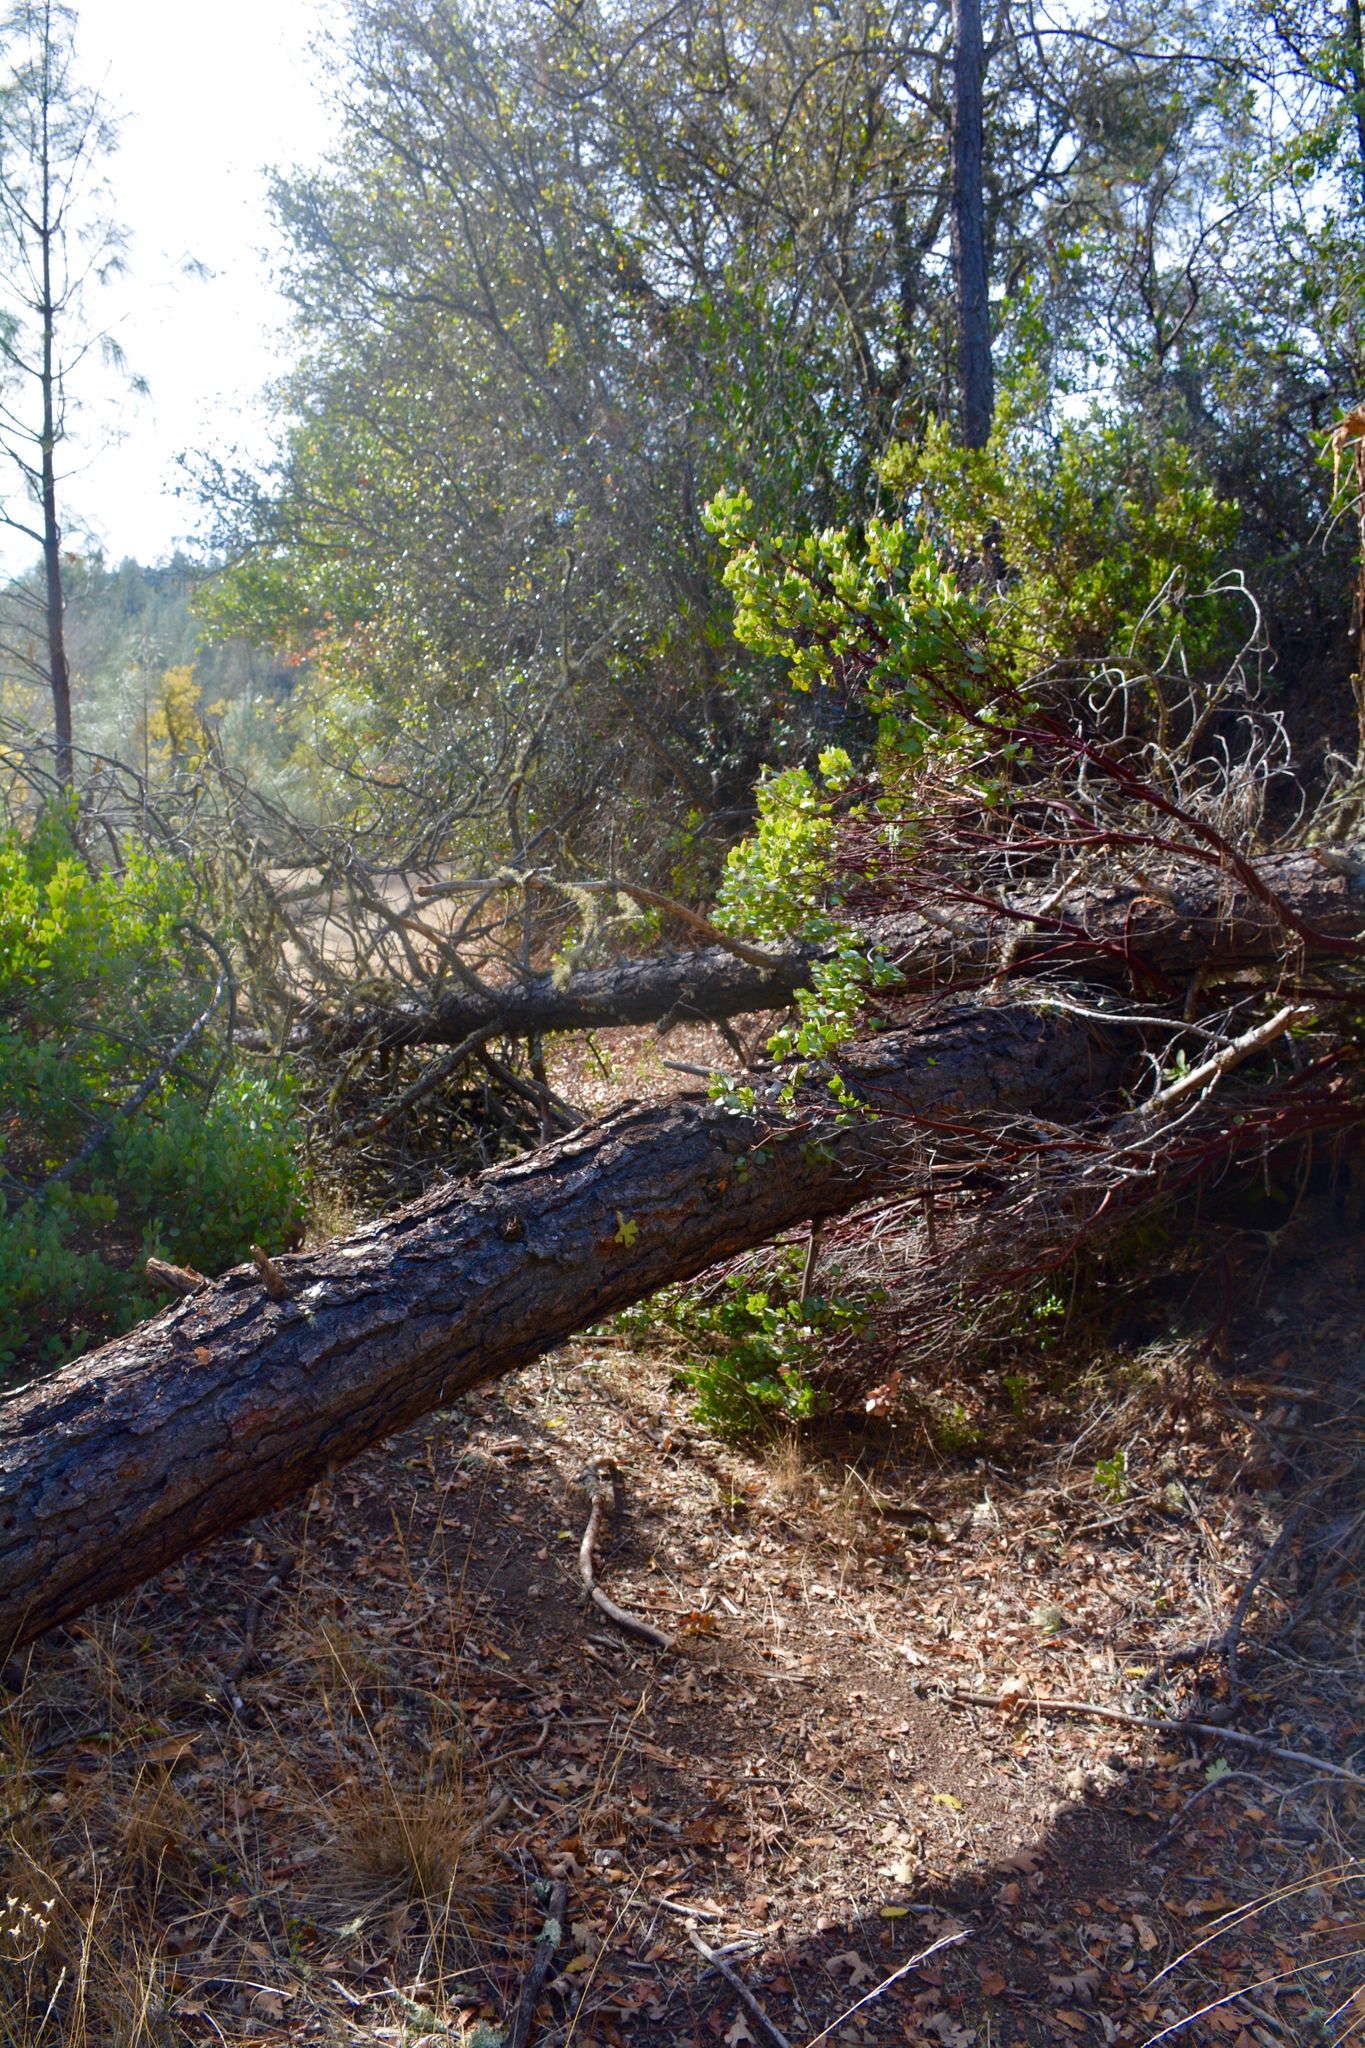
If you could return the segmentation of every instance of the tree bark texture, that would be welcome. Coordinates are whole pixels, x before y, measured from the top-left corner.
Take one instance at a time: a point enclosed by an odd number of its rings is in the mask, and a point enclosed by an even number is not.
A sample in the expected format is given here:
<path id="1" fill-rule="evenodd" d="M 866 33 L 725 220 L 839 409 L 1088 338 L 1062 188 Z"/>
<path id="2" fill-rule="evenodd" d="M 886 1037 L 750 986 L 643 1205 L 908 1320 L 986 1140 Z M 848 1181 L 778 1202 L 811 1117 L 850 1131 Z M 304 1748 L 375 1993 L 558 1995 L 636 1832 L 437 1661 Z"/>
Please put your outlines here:
<path id="1" fill-rule="evenodd" d="M 983 95 L 984 57 L 981 0 L 953 0 L 952 247 L 955 279 L 960 412 L 963 444 L 970 450 L 985 447 L 995 411 L 985 224 Z"/>
<path id="2" fill-rule="evenodd" d="M 1191 976 L 1270 963 L 1295 942 L 1311 955 L 1355 946 L 1365 922 L 1365 855 L 1349 850 L 1332 855 L 1332 866 L 1308 851 L 1274 855 L 1251 864 L 1262 886 L 1286 908 L 1290 925 L 1243 882 L 1215 868 L 1190 866 L 1146 880 L 1075 886 L 1059 903 L 1051 887 L 1020 891 L 1007 901 L 948 902 L 933 917 L 911 910 L 868 920 L 861 928 L 915 988 L 971 989 L 1006 971 L 1013 976 L 1059 971 L 1169 992 Z M 510 1037 L 672 1021 L 705 1021 L 786 1007 L 809 981 L 814 948 L 776 952 L 767 970 L 710 947 L 576 975 L 560 986 L 549 975 L 478 991 L 456 989 L 433 1003 L 414 997 L 379 1006 L 365 1005 L 295 1031 L 292 1044 L 321 1043 L 334 1052 L 372 1042 L 376 1048 L 460 1043 L 487 1025 Z"/>
<path id="3" fill-rule="evenodd" d="M 736 1114 L 706 1100 L 628 1107 L 526 1158 L 443 1188 L 324 1250 L 271 1261 L 274 1299 L 254 1266 L 237 1269 L 93 1354 L 0 1404 L 0 1653 L 36 1636 L 298 1493 L 330 1469 L 469 1389 L 525 1364 L 588 1324 L 806 1219 L 846 1212 L 903 1177 L 916 1121 L 1038 1116 L 1073 1120 L 1115 1087 L 1124 1050 L 1073 1020 L 1047 1019 L 1022 1006 L 960 1006 L 933 1028 L 889 1033 L 854 1050 L 843 1071 L 877 1116 L 841 1123 L 822 1089 L 795 1109 Z"/>

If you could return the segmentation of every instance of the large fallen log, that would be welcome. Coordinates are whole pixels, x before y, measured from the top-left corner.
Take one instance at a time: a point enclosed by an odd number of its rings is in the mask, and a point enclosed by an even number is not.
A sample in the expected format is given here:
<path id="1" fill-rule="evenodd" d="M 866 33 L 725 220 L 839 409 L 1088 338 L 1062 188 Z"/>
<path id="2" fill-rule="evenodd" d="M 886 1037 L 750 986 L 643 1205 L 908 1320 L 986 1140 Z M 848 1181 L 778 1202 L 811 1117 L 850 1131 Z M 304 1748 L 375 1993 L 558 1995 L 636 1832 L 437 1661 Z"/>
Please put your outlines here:
<path id="1" fill-rule="evenodd" d="M 1365 904 L 1365 857 L 1349 850 L 1279 853 L 1248 864 L 1258 887 L 1215 866 L 1192 863 L 1105 883 L 1077 883 L 1060 895 L 1052 885 L 1019 890 L 1006 897 L 940 898 L 940 907 L 872 918 L 859 927 L 913 987 L 971 989 L 1000 974 L 1082 971 L 1087 980 L 1124 980 L 1151 990 L 1224 969 L 1247 970 L 1282 957 L 1287 949 L 1326 955 L 1357 948 Z M 412 993 L 382 1004 L 366 1003 L 296 1026 L 289 1043 L 347 1049 L 459 1044 L 488 1028 L 511 1038 L 675 1021 L 710 1021 L 787 1007 L 809 982 L 820 948 L 774 949 L 767 967 L 715 946 L 557 978 L 540 974 L 500 986 L 456 987 L 433 999 Z"/>
<path id="2" fill-rule="evenodd" d="M 530 1156 L 435 1192 L 327 1249 L 233 1271 L 116 1341 L 0 1404 L 0 1652 L 136 1584 L 189 1551 L 296 1494 L 329 1469 L 471 1388 L 529 1362 L 580 1328 L 803 1220 L 848 1211 L 904 1174 L 907 1144 L 924 1143 L 915 1121 L 1045 1116 L 1073 1121 L 1100 1104 L 1117 1079 L 1123 1049 L 1072 1019 L 1047 1018 L 1019 1005 L 953 1010 L 936 1027 L 890 1034 L 857 1048 L 842 1068 L 877 1116 L 841 1121 L 820 1088 L 792 1111 L 773 1105 L 738 1114 L 703 1099 L 627 1108 Z"/>

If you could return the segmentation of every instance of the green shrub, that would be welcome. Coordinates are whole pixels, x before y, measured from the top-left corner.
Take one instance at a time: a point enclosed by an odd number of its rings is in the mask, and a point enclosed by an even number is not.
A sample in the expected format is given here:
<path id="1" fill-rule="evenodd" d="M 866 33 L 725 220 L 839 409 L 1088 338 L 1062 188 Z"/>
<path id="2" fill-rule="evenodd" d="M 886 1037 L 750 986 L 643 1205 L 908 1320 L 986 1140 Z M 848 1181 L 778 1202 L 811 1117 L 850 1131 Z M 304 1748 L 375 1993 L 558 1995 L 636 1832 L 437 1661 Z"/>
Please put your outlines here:
<path id="1" fill-rule="evenodd" d="M 934 1411 L 931 1422 L 932 1435 L 939 1449 L 949 1455 L 960 1456 L 972 1450 L 981 1442 L 982 1429 L 971 1417 L 962 1402 L 953 1400 L 945 1403 Z"/>
<path id="2" fill-rule="evenodd" d="M 1131 1489 L 1126 1449 L 1121 1449 L 1110 1457 L 1097 1462 L 1094 1475 L 1096 1487 L 1112 1505 L 1120 1505 L 1127 1499 Z"/>
<path id="3" fill-rule="evenodd" d="M 92 869 L 79 857 L 66 815 L 52 811 L 25 840 L 11 828 L 0 837 L 0 1372 L 55 1364 L 133 1322 L 156 1305 L 143 1271 L 148 1254 L 213 1272 L 244 1257 L 252 1239 L 278 1245 L 295 1234 L 302 1213 L 287 1086 L 234 1068 L 225 1059 L 221 1013 L 172 1059 L 171 1055 L 209 1004 L 219 970 L 216 954 L 191 924 L 191 878 L 174 860 L 135 849 L 119 872 Z M 125 1114 L 147 1080 L 156 1081 L 144 1102 Z"/>
<path id="4" fill-rule="evenodd" d="M 762 1436 L 781 1424 L 805 1420 L 819 1412 L 822 1398 L 812 1378 L 824 1341 L 840 1331 L 860 1328 L 865 1318 L 858 1305 L 840 1296 L 798 1295 L 804 1256 L 799 1247 L 784 1248 L 769 1274 L 760 1278 L 749 1269 L 727 1275 L 718 1293 L 706 1298 L 682 1287 L 668 1289 L 622 1314 L 617 1325 L 636 1336 L 667 1328 L 683 1345 L 687 1359 L 678 1377 L 693 1395 L 696 1420 L 730 1440 Z"/>

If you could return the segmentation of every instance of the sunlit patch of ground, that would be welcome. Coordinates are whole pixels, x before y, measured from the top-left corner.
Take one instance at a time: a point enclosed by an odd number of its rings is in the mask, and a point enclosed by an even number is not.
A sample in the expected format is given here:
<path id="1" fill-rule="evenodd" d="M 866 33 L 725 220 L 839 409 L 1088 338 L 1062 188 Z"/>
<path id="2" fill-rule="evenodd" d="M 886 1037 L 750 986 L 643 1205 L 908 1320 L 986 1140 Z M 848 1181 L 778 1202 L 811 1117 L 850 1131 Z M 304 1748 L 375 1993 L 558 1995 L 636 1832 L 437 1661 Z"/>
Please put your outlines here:
<path id="1" fill-rule="evenodd" d="M 693 1932 L 727 1960 L 794 2048 L 834 2027 L 841 2043 L 1141 2043 L 1218 1999 L 1177 2038 L 1240 2047 L 1348 2037 L 1361 1920 L 1359 1790 L 1312 1764 L 1364 1765 L 1358 1662 L 1360 1359 L 1356 1255 L 1305 1270 L 1264 1304 L 1238 1380 L 1183 1356 L 1150 1354 L 1073 1395 L 1030 1445 L 1004 1429 L 950 1455 L 915 1430 L 849 1430 L 825 1459 L 790 1442 L 747 1454 L 708 1441 L 687 1418 L 665 1355 L 589 1339 L 347 1468 L 316 1493 L 32 1651 L 8 1711 L 1 2043 L 461 2041 L 509 2021 L 546 1912 L 540 1882 L 568 1885 L 567 1923 L 537 2013 L 538 2042 L 688 2048 L 765 2039 L 763 2026 L 695 1948 Z M 611 1597 L 678 1636 L 663 1656 L 625 1639 L 581 1599 L 582 1467 L 606 1455 L 623 1473 L 622 1507 L 597 1560 Z M 1008 1704 L 1039 1695 L 1237 1727 L 1310 1760 Z M 1231 1682 L 1226 1639 L 1253 1572 L 1289 1526 L 1244 1609 Z M 960 1691 L 1006 1697 L 1005 1709 L 955 1704 Z M 962 1934 L 883 1991 L 903 1961 Z"/>

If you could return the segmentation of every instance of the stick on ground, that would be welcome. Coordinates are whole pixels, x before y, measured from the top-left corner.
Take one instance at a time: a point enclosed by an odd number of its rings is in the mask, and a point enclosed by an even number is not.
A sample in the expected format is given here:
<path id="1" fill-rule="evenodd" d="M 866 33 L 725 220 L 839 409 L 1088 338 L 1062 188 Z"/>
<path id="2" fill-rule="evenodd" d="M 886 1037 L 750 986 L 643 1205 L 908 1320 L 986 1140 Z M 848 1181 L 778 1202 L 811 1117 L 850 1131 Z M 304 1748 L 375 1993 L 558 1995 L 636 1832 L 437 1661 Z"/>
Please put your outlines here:
<path id="1" fill-rule="evenodd" d="M 582 1581 L 593 1602 L 616 1626 L 659 1649 L 673 1648 L 673 1639 L 649 1623 L 621 1608 L 602 1592 L 595 1580 L 594 1550 L 603 1517 L 610 1512 L 615 1503 L 615 1471 L 608 1460 L 598 1460 L 589 1464 L 580 1475 L 579 1482 L 590 1495 L 591 1510 L 580 1546 L 579 1561 Z"/>
<path id="2" fill-rule="evenodd" d="M 1262 1738 L 1234 1728 L 1188 1720 L 1165 1719 L 1065 1698 L 1019 1697 L 982 1694 L 949 1689 L 938 1696 L 955 1704 L 979 1706 L 1021 1714 L 1031 1711 L 1071 1714 L 1154 1731 L 1167 1736 L 1197 1735 L 1249 1749 L 1360 1786 L 1365 1785 L 1365 1775 L 1306 1752 L 1287 1749 Z"/>
<path id="3" fill-rule="evenodd" d="M 535 2009 L 555 1954 L 562 1941 L 568 1889 L 561 1880 L 551 1886 L 546 1919 L 536 1941 L 531 1962 L 523 1982 L 515 2015 L 507 2037 L 506 2048 L 527 2048 L 534 2022 Z"/>
<path id="4" fill-rule="evenodd" d="M 709 1946 L 693 1928 L 687 1928 L 688 1939 L 709 1964 L 725 1978 L 752 2016 L 758 2021 L 777 2048 L 792 2048 L 792 2044 L 769 2017 L 760 2003 L 729 1963 Z"/>

